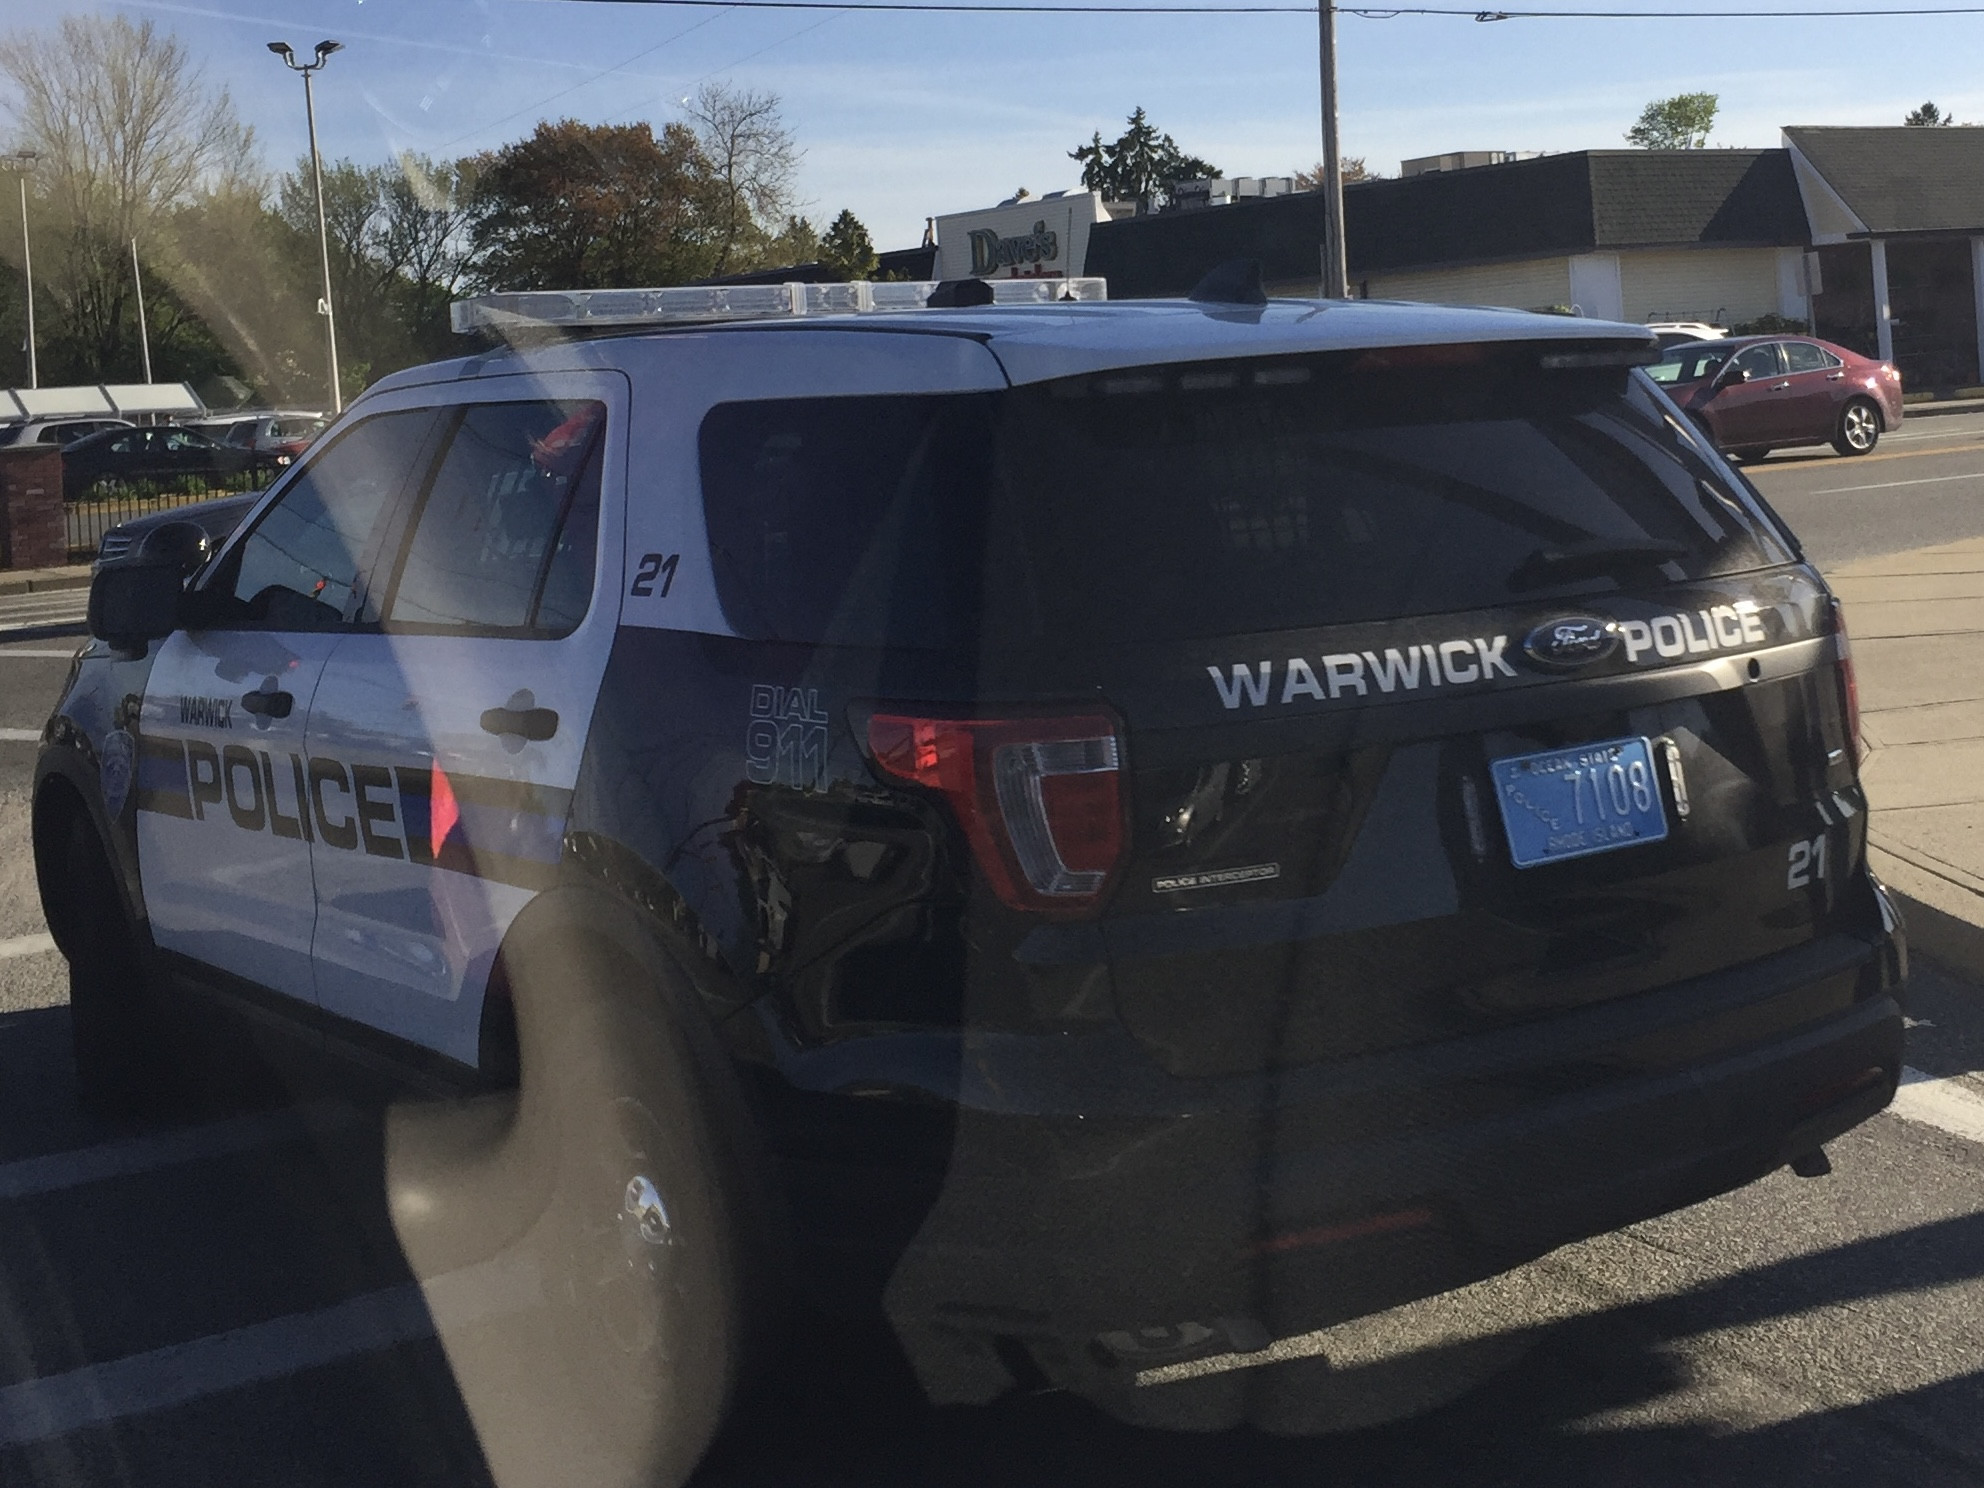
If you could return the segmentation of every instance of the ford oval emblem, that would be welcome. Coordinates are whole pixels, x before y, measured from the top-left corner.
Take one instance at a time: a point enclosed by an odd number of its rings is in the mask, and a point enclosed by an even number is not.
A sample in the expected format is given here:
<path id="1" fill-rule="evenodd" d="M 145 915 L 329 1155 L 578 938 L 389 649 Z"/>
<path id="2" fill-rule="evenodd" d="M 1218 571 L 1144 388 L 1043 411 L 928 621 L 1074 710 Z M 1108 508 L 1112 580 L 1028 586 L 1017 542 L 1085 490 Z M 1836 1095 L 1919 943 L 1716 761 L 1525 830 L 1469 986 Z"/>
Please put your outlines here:
<path id="1" fill-rule="evenodd" d="M 1523 642 L 1523 650 L 1533 661 L 1546 668 L 1564 670 L 1585 666 L 1610 657 L 1620 643 L 1618 622 L 1587 615 L 1569 615 L 1550 620 L 1532 630 Z"/>

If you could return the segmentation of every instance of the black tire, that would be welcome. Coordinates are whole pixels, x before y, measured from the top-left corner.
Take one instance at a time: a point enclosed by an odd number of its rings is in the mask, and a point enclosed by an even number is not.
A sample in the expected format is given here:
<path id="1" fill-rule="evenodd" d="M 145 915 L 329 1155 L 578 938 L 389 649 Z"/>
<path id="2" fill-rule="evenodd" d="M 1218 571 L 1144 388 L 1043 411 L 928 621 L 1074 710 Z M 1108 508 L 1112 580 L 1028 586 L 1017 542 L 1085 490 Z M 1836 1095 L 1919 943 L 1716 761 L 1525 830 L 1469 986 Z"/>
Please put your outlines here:
<path id="1" fill-rule="evenodd" d="M 1849 401 L 1842 409 L 1832 442 L 1834 449 L 1843 456 L 1865 455 L 1875 449 L 1881 430 L 1880 412 L 1869 399 L 1856 398 Z"/>
<path id="2" fill-rule="evenodd" d="M 1745 447 L 1732 452 L 1732 458 L 1740 463 L 1748 464 L 1763 461 L 1771 452 L 1770 447 Z"/>
<path id="3" fill-rule="evenodd" d="M 668 1485 L 686 1482 L 721 1427 L 766 1313 L 753 1206 L 746 1202 L 711 1038 L 667 961 L 568 924 L 505 948 L 505 971 L 517 1012 L 519 1085 L 515 1094 L 393 1111 L 387 1132 L 388 1192 L 406 1256 L 422 1280 L 471 1266 L 487 1277 L 530 1277 L 530 1301 L 492 1315 L 472 1306 L 459 1320 L 437 1305 L 436 1325 L 494 1476 L 506 1488 L 566 1483 Z"/>
<path id="4" fill-rule="evenodd" d="M 91 822 L 79 810 L 63 830 L 60 864 L 65 897 L 66 933 L 63 938 L 69 961 L 71 1037 L 80 1103 L 91 1112 L 119 1119 L 135 1118 L 155 1110 L 163 1103 L 165 1083 L 155 1011 L 147 982 L 147 960 L 143 941 L 126 908 L 107 852 Z"/>

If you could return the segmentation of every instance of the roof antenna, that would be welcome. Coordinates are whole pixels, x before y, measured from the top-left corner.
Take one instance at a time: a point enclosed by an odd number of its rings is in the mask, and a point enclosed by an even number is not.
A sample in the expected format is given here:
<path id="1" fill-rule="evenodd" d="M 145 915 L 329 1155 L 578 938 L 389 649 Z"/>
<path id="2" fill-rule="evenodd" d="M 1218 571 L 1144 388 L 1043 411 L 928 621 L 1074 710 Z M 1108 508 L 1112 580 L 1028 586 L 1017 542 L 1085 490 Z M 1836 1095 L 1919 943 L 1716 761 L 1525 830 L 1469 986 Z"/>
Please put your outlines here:
<path id="1" fill-rule="evenodd" d="M 1191 301 L 1211 304 L 1264 305 L 1268 303 L 1268 297 L 1263 286 L 1260 260 L 1251 258 L 1240 258 L 1226 261 L 1209 270 L 1187 296 Z"/>
<path id="2" fill-rule="evenodd" d="M 968 278 L 940 282 L 931 292 L 925 302 L 926 308 L 966 308 L 994 304 L 994 291 L 989 283 L 981 279 Z"/>

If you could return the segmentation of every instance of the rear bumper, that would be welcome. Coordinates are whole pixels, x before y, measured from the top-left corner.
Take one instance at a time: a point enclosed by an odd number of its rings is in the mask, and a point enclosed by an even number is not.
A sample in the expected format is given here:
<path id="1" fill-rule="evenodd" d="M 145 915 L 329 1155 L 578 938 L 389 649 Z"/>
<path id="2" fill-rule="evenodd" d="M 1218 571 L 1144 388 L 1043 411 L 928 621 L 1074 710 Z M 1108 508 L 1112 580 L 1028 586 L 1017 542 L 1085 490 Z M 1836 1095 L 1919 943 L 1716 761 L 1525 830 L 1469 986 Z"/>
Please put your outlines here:
<path id="1" fill-rule="evenodd" d="M 1196 1323 L 1219 1353 L 1223 1327 L 1257 1339 L 1290 1336 L 1448 1290 L 1507 1269 L 1559 1245 L 1696 1202 L 1761 1177 L 1868 1118 L 1891 1100 L 1901 1060 L 1903 950 L 1898 926 L 1871 939 L 1837 934 L 1791 954 L 1534 1025 L 1317 1068 L 1220 1081 L 1174 1081 L 1112 1041 L 1089 1047 L 1076 1080 L 1066 1046 L 1039 1049 L 1030 1075 L 1019 1050 L 988 1040 L 962 1060 L 999 1098 L 961 1101 L 941 1173 L 928 1174 L 927 1207 L 886 1264 L 885 1305 L 935 1394 L 957 1373 L 947 1347 L 984 1357 L 988 1338 L 1008 1336 L 1077 1372 L 1099 1368 L 1098 1334 Z"/>

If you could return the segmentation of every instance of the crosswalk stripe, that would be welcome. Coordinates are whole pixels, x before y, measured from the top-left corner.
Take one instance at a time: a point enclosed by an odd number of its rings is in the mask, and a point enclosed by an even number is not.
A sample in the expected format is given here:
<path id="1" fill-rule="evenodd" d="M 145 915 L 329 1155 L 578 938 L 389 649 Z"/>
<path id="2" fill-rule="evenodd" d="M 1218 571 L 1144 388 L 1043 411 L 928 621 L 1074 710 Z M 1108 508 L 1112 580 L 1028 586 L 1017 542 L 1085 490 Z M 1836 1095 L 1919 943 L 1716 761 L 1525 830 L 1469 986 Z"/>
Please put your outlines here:
<path id="1" fill-rule="evenodd" d="M 16 1201 L 167 1167 L 217 1158 L 352 1126 L 360 1119 L 357 1110 L 344 1102 L 326 1101 L 296 1108 L 243 1115 L 221 1121 L 152 1132 L 83 1149 L 24 1158 L 0 1164 L 0 1202 Z"/>
<path id="2" fill-rule="evenodd" d="M 1932 1126 L 1972 1141 L 1984 1143 L 1984 1098 L 1956 1079 L 1933 1077 L 1919 1070 L 1904 1067 L 1899 1088 L 1890 1109 L 1896 1115 L 1904 1119 Z"/>
<path id="3" fill-rule="evenodd" d="M 160 1410 L 432 1336 L 437 1319 L 443 1327 L 464 1326 L 534 1305 L 543 1294 L 534 1268 L 504 1257 L 440 1276 L 423 1286 L 411 1283 L 366 1293 L 317 1311 L 290 1315 L 0 1389 L 0 1446 L 44 1441 L 134 1415 Z"/>

